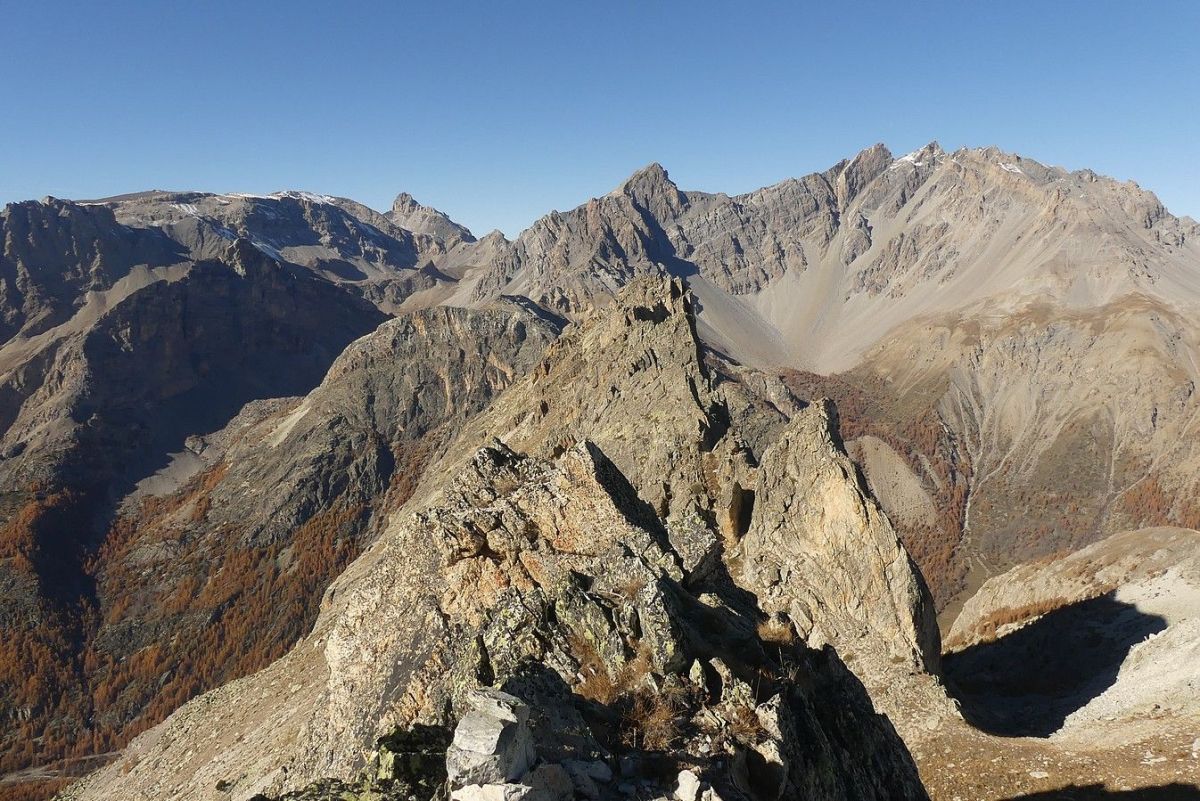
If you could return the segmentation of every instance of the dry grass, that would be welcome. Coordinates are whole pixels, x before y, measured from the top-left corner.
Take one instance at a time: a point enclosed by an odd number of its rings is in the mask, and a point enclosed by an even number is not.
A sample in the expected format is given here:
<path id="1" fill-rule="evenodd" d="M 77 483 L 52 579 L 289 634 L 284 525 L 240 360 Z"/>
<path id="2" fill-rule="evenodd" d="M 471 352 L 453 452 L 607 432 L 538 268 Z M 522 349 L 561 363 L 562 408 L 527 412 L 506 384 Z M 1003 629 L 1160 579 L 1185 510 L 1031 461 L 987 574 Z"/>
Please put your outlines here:
<path id="1" fill-rule="evenodd" d="M 622 739 L 628 746 L 650 750 L 666 750 L 679 738 L 682 727 L 682 711 L 684 706 L 679 694 L 668 691 L 657 691 L 643 687 L 627 698 L 627 707 L 624 711 L 622 723 Z"/>
<path id="2" fill-rule="evenodd" d="M 999 630 L 1006 626 L 1029 621 L 1072 603 L 1067 597 L 1056 596 L 1051 598 L 1015 607 L 1004 607 L 994 610 L 985 617 L 975 622 L 965 634 L 946 643 L 946 647 L 953 647 L 971 639 L 981 643 L 997 640 Z"/>
<path id="3" fill-rule="evenodd" d="M 573 633 L 567 639 L 569 649 L 580 665 L 580 679 L 575 688 L 575 692 L 586 699 L 607 705 L 615 701 L 619 694 L 618 684 L 604 663 L 596 647 L 583 636 Z"/>
<path id="4" fill-rule="evenodd" d="M 633 577 L 616 586 L 615 590 L 618 595 L 625 600 L 631 602 L 637 599 L 646 586 L 644 580 L 639 578 Z"/>
<path id="5" fill-rule="evenodd" d="M 754 742 L 760 739 L 765 734 L 765 730 L 755 711 L 748 706 L 733 706 L 726 716 L 728 723 L 728 731 L 735 739 L 745 742 Z"/>
<path id="6" fill-rule="evenodd" d="M 683 713 L 686 705 L 683 692 L 676 688 L 658 688 L 652 684 L 653 662 L 649 648 L 644 643 L 631 659 L 614 671 L 609 670 L 594 645 L 584 637 L 572 634 L 568 640 L 569 648 L 580 664 L 581 679 L 574 689 L 578 695 L 614 710 L 619 715 L 618 730 L 622 742 L 629 747 L 656 750 L 666 750 L 677 740 L 681 732 Z"/>
<path id="7" fill-rule="evenodd" d="M 968 642 L 985 643 L 995 641 L 1004 627 L 1028 622 L 1062 608 L 1095 599 L 1113 590 L 1113 586 L 1099 586 L 1076 598 L 1057 596 L 1014 607 L 1003 607 L 995 610 L 975 623 L 961 635 L 945 642 L 946 649 L 954 649 L 964 645 Z"/>
<path id="8" fill-rule="evenodd" d="M 772 617 L 759 623 L 757 627 L 758 636 L 765 643 L 770 643 L 780 645 L 793 645 L 797 640 L 796 632 L 790 622 L 782 617 Z"/>

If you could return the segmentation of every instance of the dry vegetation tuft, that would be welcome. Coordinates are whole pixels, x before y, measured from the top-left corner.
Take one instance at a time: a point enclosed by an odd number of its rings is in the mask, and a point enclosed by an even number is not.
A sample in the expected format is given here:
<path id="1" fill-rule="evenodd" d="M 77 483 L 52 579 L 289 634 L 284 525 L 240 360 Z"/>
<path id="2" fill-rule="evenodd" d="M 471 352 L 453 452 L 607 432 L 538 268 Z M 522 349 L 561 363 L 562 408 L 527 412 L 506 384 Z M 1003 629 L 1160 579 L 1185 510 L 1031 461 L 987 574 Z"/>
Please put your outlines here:
<path id="1" fill-rule="evenodd" d="M 743 742 L 752 743 L 762 738 L 766 732 L 755 710 L 747 706 L 739 705 L 731 708 L 726 717 L 730 734 L 736 739 Z"/>
<path id="2" fill-rule="evenodd" d="M 583 636 L 572 634 L 568 640 L 569 647 L 580 664 L 581 679 L 574 689 L 578 695 L 614 710 L 619 715 L 618 730 L 622 742 L 629 747 L 653 750 L 668 749 L 680 736 L 686 701 L 681 690 L 674 688 L 658 688 L 653 681 L 653 661 L 649 648 L 643 643 L 631 659 L 614 671 L 609 670 L 594 645 Z"/>
<path id="3" fill-rule="evenodd" d="M 763 642 L 779 645 L 793 645 L 797 640 L 796 632 L 789 621 L 781 617 L 772 617 L 759 623 L 757 627 L 758 636 Z"/>

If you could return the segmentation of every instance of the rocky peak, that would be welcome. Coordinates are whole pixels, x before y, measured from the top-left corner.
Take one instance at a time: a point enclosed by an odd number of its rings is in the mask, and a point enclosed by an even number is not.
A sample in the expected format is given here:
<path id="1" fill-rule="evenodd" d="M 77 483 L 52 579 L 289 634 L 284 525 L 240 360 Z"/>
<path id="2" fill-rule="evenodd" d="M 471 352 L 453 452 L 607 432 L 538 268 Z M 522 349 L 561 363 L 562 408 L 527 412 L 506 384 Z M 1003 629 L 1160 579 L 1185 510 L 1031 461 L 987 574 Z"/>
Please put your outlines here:
<path id="1" fill-rule="evenodd" d="M 478 240 L 482 244 L 491 244 L 502 245 L 509 244 L 509 241 L 503 232 L 498 229 L 494 229 Z"/>
<path id="2" fill-rule="evenodd" d="M 494 436 L 528 453 L 546 457 L 585 438 L 597 444 L 630 481 L 644 501 L 672 524 L 677 546 L 690 569 L 703 562 L 715 546 L 715 539 L 685 524 L 710 505 L 704 490 L 706 453 L 712 450 L 729 424 L 723 402 L 703 364 L 695 324 L 693 299 L 680 280 L 657 277 L 635 280 L 620 291 L 612 302 L 595 310 L 550 346 L 541 365 L 478 420 L 480 430 L 467 433 L 473 439 Z"/>
<path id="3" fill-rule="evenodd" d="M 864 486 L 857 468 L 843 449 L 837 433 L 836 413 L 831 402 L 823 399 L 796 413 L 780 437 L 765 451 L 754 488 L 754 517 L 741 546 L 751 583 L 766 590 L 765 603 L 788 615 L 800 636 L 815 648 L 830 643 L 842 650 L 856 650 L 855 641 L 870 640 L 865 650 L 885 658 L 896 656 L 912 667 L 936 672 L 941 647 L 930 594 L 888 520 Z"/>
<path id="4" fill-rule="evenodd" d="M 650 212 L 659 223 L 664 223 L 679 215 L 687 207 L 687 198 L 678 188 L 661 164 L 653 162 L 630 176 L 616 191 L 627 196 L 638 206 Z"/>
<path id="5" fill-rule="evenodd" d="M 932 597 L 920 573 L 841 444 L 833 403 L 823 399 L 798 412 L 764 454 L 749 498 L 754 515 L 734 557 L 743 565 L 738 581 L 756 595 L 762 608 L 780 626 L 815 648 L 832 645 L 867 687 L 876 705 L 908 736 L 937 727 L 933 722 L 957 714 L 934 677 L 939 670 L 940 640 Z"/>
<path id="6" fill-rule="evenodd" d="M 839 209 L 844 211 L 864 187 L 882 173 L 892 161 L 892 154 L 884 144 L 878 143 L 859 152 L 841 169 L 837 177 L 836 188 Z"/>
<path id="7" fill-rule="evenodd" d="M 424 234 L 434 237 L 446 247 L 451 247 L 460 242 L 472 243 L 476 239 L 466 227 L 451 220 L 448 215 L 436 209 L 420 204 L 409 193 L 405 192 L 398 195 L 394 201 L 391 209 L 386 216 L 394 223 L 402 228 L 417 234 Z"/>

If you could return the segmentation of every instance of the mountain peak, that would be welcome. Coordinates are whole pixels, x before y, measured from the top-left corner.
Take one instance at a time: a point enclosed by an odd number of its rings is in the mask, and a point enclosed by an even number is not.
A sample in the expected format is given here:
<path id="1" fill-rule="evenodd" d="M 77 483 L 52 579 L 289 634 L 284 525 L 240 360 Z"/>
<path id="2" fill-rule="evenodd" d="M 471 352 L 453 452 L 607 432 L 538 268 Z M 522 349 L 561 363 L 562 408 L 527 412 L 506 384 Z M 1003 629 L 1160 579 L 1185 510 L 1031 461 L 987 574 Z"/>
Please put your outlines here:
<path id="1" fill-rule="evenodd" d="M 634 172 L 622 185 L 623 187 L 635 183 L 645 182 L 660 183 L 668 183 L 674 186 L 669 177 L 667 170 L 659 162 L 654 161 Z"/>
<path id="2" fill-rule="evenodd" d="M 932 140 L 927 144 L 920 148 L 895 159 L 896 162 L 906 162 L 918 167 L 924 166 L 946 155 L 938 140 Z"/>
<path id="3" fill-rule="evenodd" d="M 861 150 L 850 161 L 851 164 L 871 161 L 892 160 L 893 156 L 889 148 L 884 143 L 880 142 Z"/>
<path id="4" fill-rule="evenodd" d="M 621 184 L 613 194 L 628 196 L 636 204 L 648 210 L 660 220 L 668 219 L 679 213 L 687 203 L 686 197 L 670 178 L 666 169 L 659 162 L 653 162 L 634 173 Z"/>
<path id="5" fill-rule="evenodd" d="M 475 238 L 468 228 L 452 220 L 449 216 L 437 209 L 420 204 L 408 192 L 401 192 L 394 200 L 391 210 L 385 215 L 393 222 L 401 227 L 414 233 L 429 235 L 448 246 L 461 242 L 474 242 Z"/>
<path id="6" fill-rule="evenodd" d="M 406 192 L 401 192 L 394 200 L 392 206 L 392 211 L 411 211 L 417 209 L 424 209 L 425 207 L 420 204 L 414 199 L 412 195 Z"/>
<path id="7" fill-rule="evenodd" d="M 880 142 L 861 151 L 847 162 L 843 162 L 837 176 L 836 188 L 839 208 L 844 210 L 852 199 L 871 181 L 885 170 L 893 161 L 892 155 L 889 149 Z"/>

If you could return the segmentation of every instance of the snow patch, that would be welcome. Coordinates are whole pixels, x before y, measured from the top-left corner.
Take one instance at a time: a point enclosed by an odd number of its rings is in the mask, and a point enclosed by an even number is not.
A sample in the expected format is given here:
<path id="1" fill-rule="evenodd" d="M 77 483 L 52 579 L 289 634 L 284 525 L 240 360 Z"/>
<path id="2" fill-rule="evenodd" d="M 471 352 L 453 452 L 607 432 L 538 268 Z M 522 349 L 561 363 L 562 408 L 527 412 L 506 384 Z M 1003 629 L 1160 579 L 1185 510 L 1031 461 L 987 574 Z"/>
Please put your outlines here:
<path id="1" fill-rule="evenodd" d="M 924 167 L 926 162 L 920 161 L 921 151 L 915 151 L 898 158 L 890 165 L 889 169 L 893 169 L 897 168 L 903 163 L 907 163 L 917 167 Z"/>
<path id="2" fill-rule="evenodd" d="M 335 197 L 304 191 L 298 191 L 290 190 L 281 192 L 274 193 L 273 197 L 277 199 L 288 198 L 303 200 L 309 202 L 319 204 L 330 204 L 335 201 Z"/>
<path id="3" fill-rule="evenodd" d="M 1019 167 L 1014 164 L 1006 162 L 1003 162 L 999 164 L 1001 168 L 1009 172 L 1016 174 L 1025 175 L 1025 173 Z"/>
<path id="4" fill-rule="evenodd" d="M 334 197 L 306 191 L 287 190 L 265 195 L 239 192 L 235 193 L 228 193 L 219 197 L 230 198 L 266 200 L 296 199 L 318 204 L 331 204 L 338 200 Z"/>
<path id="5" fill-rule="evenodd" d="M 251 240 L 254 247 L 258 249 L 266 255 L 278 261 L 283 262 L 286 260 L 279 250 L 273 246 L 261 241 L 262 240 Z"/>

